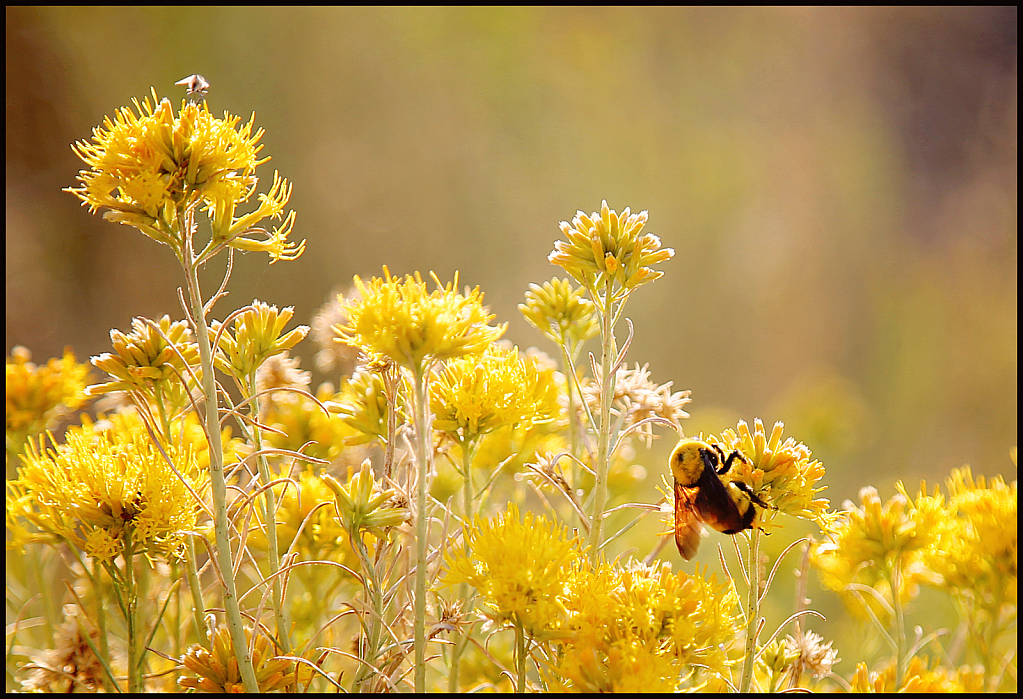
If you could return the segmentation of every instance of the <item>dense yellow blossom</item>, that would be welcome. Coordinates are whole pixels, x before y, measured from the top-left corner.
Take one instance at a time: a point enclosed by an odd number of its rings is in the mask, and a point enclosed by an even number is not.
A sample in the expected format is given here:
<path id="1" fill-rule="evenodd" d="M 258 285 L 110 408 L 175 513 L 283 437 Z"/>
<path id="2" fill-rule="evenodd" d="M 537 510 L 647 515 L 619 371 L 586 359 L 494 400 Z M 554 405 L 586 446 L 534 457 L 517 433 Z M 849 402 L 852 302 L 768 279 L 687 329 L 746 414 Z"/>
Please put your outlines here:
<path id="1" fill-rule="evenodd" d="M 811 451 L 807 446 L 789 437 L 782 442 L 783 422 L 776 423 L 769 437 L 761 420 L 756 418 L 752 432 L 745 421 L 740 421 L 735 431 L 729 429 L 722 432 L 719 441 L 726 454 L 737 449 L 747 460 L 735 460 L 726 478 L 745 482 L 755 494 L 781 513 L 813 521 L 824 527 L 829 520 L 827 510 L 829 503 L 827 499 L 817 497 L 827 486 L 816 487 L 826 472 L 821 462 L 811 459 Z"/>
<path id="2" fill-rule="evenodd" d="M 25 347 L 15 347 L 6 361 L 6 431 L 26 437 L 44 431 L 50 422 L 61 415 L 78 409 L 86 401 L 85 384 L 88 373 L 88 366 L 77 363 L 71 348 L 66 348 L 61 359 L 50 359 L 45 365 L 37 365 L 31 361 L 31 354 Z"/>
<path id="3" fill-rule="evenodd" d="M 545 372 L 536 357 L 523 355 L 515 347 L 508 349 L 491 347 L 480 357 L 463 357 L 450 360 L 436 375 L 430 383 L 431 409 L 434 416 L 433 428 L 447 434 L 457 441 L 468 440 L 506 425 L 530 425 L 552 421 L 558 412 L 558 387 L 549 371 Z"/>
<path id="4" fill-rule="evenodd" d="M 486 616 L 497 623 L 520 626 L 531 637 L 538 638 L 556 631 L 564 621 L 567 612 L 563 600 L 566 590 L 567 574 L 582 555 L 582 541 L 576 537 L 570 537 L 567 528 L 527 511 L 522 520 L 517 507 L 513 502 L 504 514 L 492 519 L 476 517 L 466 528 L 462 547 L 445 553 L 448 570 L 446 584 L 468 583 L 476 588 L 484 604 Z"/>
<path id="5" fill-rule="evenodd" d="M 715 578 L 672 571 L 668 563 L 660 563 L 648 566 L 634 562 L 622 566 L 600 562 L 595 569 L 587 565 L 578 566 L 568 578 L 565 605 L 569 613 L 559 638 L 561 646 L 557 662 L 546 668 L 554 687 L 576 691 L 676 691 L 683 676 L 691 671 L 692 663 L 723 671 L 726 659 L 721 647 L 736 634 L 736 598 L 727 585 L 719 584 Z"/>
<path id="6" fill-rule="evenodd" d="M 464 296 L 457 291 L 458 274 L 450 284 L 443 285 L 433 276 L 438 289 L 430 293 L 418 273 L 399 281 L 391 277 L 385 266 L 383 279 L 374 276 L 367 284 L 355 276 L 356 298 L 338 297 L 343 310 L 347 315 L 347 322 L 333 327 L 341 341 L 358 348 L 368 355 L 384 357 L 420 375 L 435 361 L 442 361 L 465 355 L 480 354 L 506 330 L 506 324 L 495 327 L 487 325 L 494 317 L 482 304 L 482 294 L 477 287 Z"/>
<path id="7" fill-rule="evenodd" d="M 174 463 L 173 470 L 161 452 L 141 427 L 100 431 L 87 424 L 67 431 L 64 445 L 31 444 L 15 481 L 8 484 L 8 518 L 27 520 L 44 535 L 54 536 L 72 543 L 100 562 L 109 562 L 123 551 L 129 537 L 134 550 L 157 556 L 177 555 L 186 532 L 194 529 L 199 505 L 196 499 L 204 489 L 192 448 L 186 444 L 165 448 Z"/>
<path id="8" fill-rule="evenodd" d="M 223 120 L 211 115 L 205 104 L 183 103 L 176 116 L 169 100 L 160 100 L 153 89 L 152 99 L 134 100 L 135 110 L 124 107 L 93 130 L 92 142 L 79 141 L 72 148 L 89 168 L 79 172 L 80 187 L 68 189 L 93 211 L 106 208 L 106 219 L 136 227 L 148 236 L 173 248 L 180 258 L 186 253 L 184 215 L 196 207 L 202 207 L 210 217 L 213 234 L 205 257 L 225 246 L 267 252 L 273 260 L 298 258 L 304 247 L 286 241 L 294 221 L 294 212 L 286 216 L 281 226 L 271 231 L 256 227 L 264 218 L 280 218 L 291 195 L 291 186 L 276 174 L 268 194 L 260 194 L 256 211 L 236 217 L 236 207 L 250 198 L 258 185 L 254 170 L 269 158 L 258 159 L 262 129 L 254 130 L 254 116 L 241 127 L 239 118 L 225 113 Z"/>
<path id="9" fill-rule="evenodd" d="M 954 469 L 947 482 L 948 494 L 947 515 L 934 523 L 937 540 L 933 553 L 927 557 L 927 564 L 942 576 L 943 586 L 955 592 L 974 595 L 978 604 L 985 606 L 994 603 L 1017 604 L 1018 552 L 1017 524 L 1018 506 L 1017 482 L 1007 483 L 998 475 L 987 482 L 983 476 L 974 479 L 970 468 Z"/>
<path id="10" fill-rule="evenodd" d="M 675 254 L 672 248 L 662 248 L 658 237 L 649 233 L 640 235 L 649 217 L 646 211 L 633 215 L 627 207 L 620 215 L 609 208 L 606 201 L 602 201 L 601 211 L 587 216 L 580 210 L 571 223 L 561 222 L 560 227 L 567 240 L 558 240 L 548 259 L 554 264 L 562 267 L 579 282 L 589 289 L 602 289 L 609 282 L 626 293 L 639 285 L 655 280 L 663 275 L 663 271 L 653 270 L 652 265 L 668 260 Z"/>

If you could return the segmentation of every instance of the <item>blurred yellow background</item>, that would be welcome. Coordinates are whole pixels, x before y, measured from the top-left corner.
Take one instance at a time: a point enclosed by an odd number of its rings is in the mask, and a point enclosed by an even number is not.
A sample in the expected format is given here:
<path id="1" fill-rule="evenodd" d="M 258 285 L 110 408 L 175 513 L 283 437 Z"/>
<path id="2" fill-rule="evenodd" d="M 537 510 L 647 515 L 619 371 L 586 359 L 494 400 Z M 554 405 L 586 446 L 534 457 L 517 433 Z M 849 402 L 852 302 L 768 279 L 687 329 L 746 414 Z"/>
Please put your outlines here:
<path id="1" fill-rule="evenodd" d="M 296 321 L 308 323 L 318 307 L 356 274 L 430 272 L 480 287 L 514 343 L 552 351 L 515 310 L 527 286 L 559 273 L 547 260 L 562 220 L 608 205 L 650 211 L 648 229 L 677 251 L 659 282 L 639 289 L 626 309 L 637 329 L 628 360 L 651 365 L 652 379 L 694 391 L 687 433 L 717 432 L 740 419 L 781 420 L 825 462 L 834 505 L 869 482 L 889 497 L 894 479 L 942 481 L 951 468 L 970 462 L 976 472 L 1017 477 L 1008 455 L 1017 438 L 1017 9 L 613 9 L 6 8 L 6 345 L 26 345 L 41 362 L 71 344 L 80 359 L 109 350 L 109 328 L 128 329 L 133 315 L 182 317 L 174 291 L 182 277 L 170 253 L 133 229 L 92 217 L 67 193 L 81 164 L 69 148 L 116 108 L 155 89 L 176 103 L 185 95 L 174 82 L 196 71 L 210 80 L 210 110 L 250 116 L 266 130 L 264 179 L 276 168 L 294 184 L 295 239 L 309 241 L 302 259 L 267 267 L 265 254 L 240 257 L 220 316 L 253 299 L 296 308 Z M 217 266 L 203 280 L 209 294 L 224 270 Z M 308 341 L 297 352 L 310 370 L 314 349 Z"/>

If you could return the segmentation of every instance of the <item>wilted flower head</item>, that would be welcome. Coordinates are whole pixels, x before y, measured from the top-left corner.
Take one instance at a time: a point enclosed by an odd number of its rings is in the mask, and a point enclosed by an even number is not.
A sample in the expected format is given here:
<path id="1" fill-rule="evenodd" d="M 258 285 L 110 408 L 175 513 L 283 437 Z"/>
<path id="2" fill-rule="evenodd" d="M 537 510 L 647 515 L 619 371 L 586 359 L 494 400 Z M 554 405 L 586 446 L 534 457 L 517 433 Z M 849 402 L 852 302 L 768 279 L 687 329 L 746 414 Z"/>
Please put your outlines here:
<path id="1" fill-rule="evenodd" d="M 22 689 L 29 692 L 66 693 L 81 691 L 96 692 L 104 686 L 104 672 L 103 663 L 93 650 L 99 642 L 99 632 L 91 622 L 80 620 L 78 606 L 66 604 L 63 609 L 66 616 L 65 621 L 54 630 L 54 647 L 33 657 L 25 680 L 21 682 Z M 86 632 L 90 638 L 92 645 L 85 638 Z M 83 633 L 84 628 L 90 629 Z"/>
<path id="2" fill-rule="evenodd" d="M 80 187 L 67 189 L 92 210 L 107 209 L 104 218 L 131 226 L 182 254 L 185 212 L 201 206 L 210 216 L 214 235 L 207 249 L 210 255 L 224 246 L 267 252 L 273 260 L 298 258 L 304 246 L 286 241 L 294 221 L 294 212 L 290 213 L 279 227 L 270 232 L 255 226 L 265 218 L 280 218 L 291 194 L 290 185 L 276 174 L 269 193 L 260 195 L 256 211 L 235 218 L 236 206 L 250 199 L 257 185 L 254 169 L 269 158 L 257 159 L 263 129 L 254 130 L 254 116 L 242 127 L 239 118 L 225 113 L 223 120 L 212 116 L 205 104 L 183 103 L 177 116 L 167 98 L 161 101 L 153 89 L 151 99 L 133 100 L 136 110 L 124 107 L 93 130 L 92 142 L 79 141 L 71 147 L 89 168 L 79 172 Z M 255 238 L 253 234 L 264 234 L 265 239 Z"/>
<path id="3" fill-rule="evenodd" d="M 78 364 L 70 348 L 66 348 L 61 359 L 51 359 L 44 365 L 38 366 L 31 361 L 31 353 L 26 348 L 18 346 L 13 349 L 6 362 L 6 432 L 27 436 L 39 433 L 46 429 L 49 423 L 62 415 L 75 410 L 82 406 L 86 400 L 85 383 L 88 373 L 88 365 Z"/>
<path id="4" fill-rule="evenodd" d="M 638 362 L 633 370 L 624 365 L 617 370 L 612 401 L 612 412 L 623 430 L 647 418 L 660 417 L 678 426 L 681 420 L 690 416 L 683 408 L 691 401 L 691 391 L 671 392 L 673 381 L 659 386 L 651 381 L 647 363 L 640 367 Z M 602 389 L 599 380 L 582 381 L 581 389 L 583 397 L 592 412 L 598 412 Z M 654 435 L 651 423 L 646 423 L 633 432 L 649 446 Z M 597 377 L 602 376 L 598 369 Z"/>
<path id="5" fill-rule="evenodd" d="M 433 276 L 438 288 L 430 293 L 418 273 L 400 281 L 392 278 L 385 266 L 383 279 L 375 277 L 365 284 L 358 276 L 354 279 L 360 297 L 348 300 L 339 297 L 343 310 L 349 315 L 346 323 L 333 327 L 343 343 L 358 347 L 369 356 L 382 356 L 421 376 L 431 363 L 469 354 L 480 354 L 506 330 L 506 324 L 495 327 L 487 325 L 494 318 L 482 304 L 482 294 L 477 287 L 464 296 L 456 290 L 458 279 L 457 272 L 453 282 L 443 285 Z"/>
<path id="6" fill-rule="evenodd" d="M 353 373 L 358 363 L 359 351 L 357 347 L 353 347 L 338 341 L 332 326 L 345 324 L 347 317 L 340 302 L 340 298 L 351 299 L 359 292 L 353 288 L 340 294 L 337 289 L 332 293 L 328 301 L 322 304 L 312 320 L 311 338 L 318 350 L 315 358 L 316 368 L 323 372 L 339 371 L 342 376 L 348 376 Z"/>
<path id="7" fill-rule="evenodd" d="M 588 289 L 602 289 L 609 280 L 624 292 L 663 276 L 663 272 L 654 270 L 652 265 L 668 260 L 675 254 L 672 248 L 662 248 L 658 237 L 649 233 L 640 235 L 648 217 L 647 211 L 632 215 L 627 207 L 620 215 L 609 209 L 606 201 L 602 201 L 601 211 L 587 216 L 580 210 L 570 224 L 564 221 L 560 225 L 561 231 L 569 240 L 558 240 L 548 259 L 554 264 L 562 267 Z"/>

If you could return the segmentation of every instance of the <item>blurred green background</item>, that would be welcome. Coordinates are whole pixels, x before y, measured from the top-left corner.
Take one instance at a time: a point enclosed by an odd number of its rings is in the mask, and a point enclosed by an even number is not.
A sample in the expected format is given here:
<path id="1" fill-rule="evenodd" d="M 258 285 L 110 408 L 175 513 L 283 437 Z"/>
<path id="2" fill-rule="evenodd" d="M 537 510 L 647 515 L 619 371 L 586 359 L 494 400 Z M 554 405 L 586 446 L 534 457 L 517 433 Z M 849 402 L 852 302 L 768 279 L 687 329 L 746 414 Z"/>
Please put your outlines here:
<path id="1" fill-rule="evenodd" d="M 551 350 L 515 309 L 528 285 L 559 273 L 546 260 L 563 220 L 608 205 L 650 211 L 649 229 L 677 252 L 661 280 L 636 292 L 626 311 L 637 327 L 629 359 L 651 365 L 652 379 L 694 391 L 687 432 L 719 431 L 741 418 L 786 421 L 786 433 L 807 443 L 828 468 L 829 495 L 836 505 L 868 483 L 889 497 L 895 479 L 939 481 L 965 462 L 981 473 L 1017 476 L 1008 454 L 1017 441 L 1017 9 L 600 9 L 6 8 L 6 346 L 26 345 L 41 362 L 71 344 L 81 359 L 109 349 L 109 328 L 128 329 L 132 316 L 182 315 L 175 295 L 181 273 L 168 251 L 131 229 L 91 216 L 67 193 L 81 164 L 69 148 L 116 108 L 155 89 L 178 103 L 184 91 L 172 83 L 197 71 L 213 84 L 207 100 L 216 115 L 228 110 L 265 128 L 266 181 L 275 167 L 294 184 L 295 238 L 309 240 L 302 259 L 267 267 L 265 254 L 241 256 L 220 315 L 255 298 L 294 307 L 301 323 L 354 275 L 422 271 L 480 287 L 514 343 Z M 223 272 L 208 269 L 204 288 L 212 293 Z M 314 347 L 307 341 L 299 353 L 311 369 Z"/>

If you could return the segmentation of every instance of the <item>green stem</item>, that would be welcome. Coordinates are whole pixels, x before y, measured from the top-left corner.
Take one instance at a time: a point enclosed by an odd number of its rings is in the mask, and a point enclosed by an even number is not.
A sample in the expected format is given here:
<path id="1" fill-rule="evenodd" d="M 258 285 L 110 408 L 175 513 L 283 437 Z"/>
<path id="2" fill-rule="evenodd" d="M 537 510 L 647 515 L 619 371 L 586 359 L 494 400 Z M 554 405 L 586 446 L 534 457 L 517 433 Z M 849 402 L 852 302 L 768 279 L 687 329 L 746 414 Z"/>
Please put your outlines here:
<path id="1" fill-rule="evenodd" d="M 290 626 L 287 622 L 281 576 L 277 575 L 280 569 L 280 561 L 275 518 L 276 510 L 276 495 L 272 488 L 264 489 L 264 518 L 268 547 L 269 574 L 273 577 L 272 590 L 277 639 L 281 646 L 283 654 L 290 654 L 292 650 L 289 633 Z M 265 455 L 261 454 L 262 446 L 259 399 L 257 395 L 255 371 L 248 376 L 249 383 L 248 390 L 252 397 L 251 412 L 254 422 L 252 430 L 252 438 L 255 451 L 259 455 L 257 461 L 261 484 L 265 485 L 271 482 L 271 476 Z"/>
<path id="2" fill-rule="evenodd" d="M 524 693 L 526 690 L 526 642 L 525 633 L 521 623 L 515 623 L 515 630 L 516 678 L 516 693 Z"/>
<path id="3" fill-rule="evenodd" d="M 891 572 L 889 583 L 892 592 L 897 649 L 895 682 L 894 691 L 900 691 L 903 685 L 904 672 L 905 668 L 906 638 L 904 626 L 904 612 L 900 597 L 901 576 L 899 562 L 896 561 Z"/>
<path id="4" fill-rule="evenodd" d="M 374 612 L 367 620 L 368 630 L 368 642 L 364 649 L 363 658 L 369 665 L 375 665 L 380 648 L 381 630 L 381 621 L 383 617 L 383 599 L 381 586 L 374 563 L 371 559 L 360 532 L 356 530 L 348 532 L 349 540 L 360 561 L 365 576 L 368 576 L 368 582 L 365 587 Z M 360 663 L 354 686 L 359 687 L 369 673 L 368 664 Z"/>
<path id="5" fill-rule="evenodd" d="M 750 554 L 748 564 L 749 591 L 747 605 L 745 656 L 742 674 L 738 691 L 743 694 L 749 693 L 752 682 L 756 647 L 756 635 L 759 616 L 759 529 L 753 528 L 751 532 Z"/>
<path id="6" fill-rule="evenodd" d="M 418 470 L 416 501 L 416 552 L 417 550 L 414 592 L 414 630 L 415 654 L 414 687 L 416 693 L 425 692 L 426 666 L 426 630 L 425 626 L 427 575 L 427 478 L 429 473 L 430 433 L 426 368 L 418 366 L 414 372 L 417 449 L 416 459 Z"/>
<path id="7" fill-rule="evenodd" d="M 127 629 L 128 663 L 127 671 L 128 675 L 128 693 L 135 694 L 142 691 L 141 672 L 141 660 L 138 647 L 138 592 L 133 569 L 133 549 L 132 532 L 130 526 L 124 526 L 124 549 L 123 554 L 125 562 L 124 573 L 124 588 Z"/>
<path id="8" fill-rule="evenodd" d="M 243 683 L 247 693 L 257 693 L 259 689 L 249 654 L 237 595 L 230 541 L 223 458 L 223 448 L 219 420 L 219 404 L 216 388 L 209 334 L 199 287 L 197 267 L 189 259 L 184 266 L 187 279 L 188 297 L 199 349 L 205 405 L 204 423 L 209 442 L 210 476 L 217 558 L 224 585 L 224 605 L 226 619 Z"/>
<path id="9" fill-rule="evenodd" d="M 463 518 L 464 526 L 468 528 L 472 519 L 474 494 L 471 481 L 472 477 L 471 467 L 477 443 L 474 438 L 464 440 L 461 444 L 463 457 Z M 459 670 L 460 658 L 467 646 L 469 630 L 456 637 L 451 651 L 449 667 L 448 684 L 448 692 L 457 694 L 459 683 Z M 469 586 L 465 584 L 459 584 L 457 591 L 458 598 L 464 603 L 469 599 Z"/>
<path id="10" fill-rule="evenodd" d="M 614 395 L 615 379 L 613 368 L 616 361 L 616 347 L 614 335 L 611 295 L 611 279 L 609 278 L 605 286 L 603 304 L 597 304 L 601 311 L 601 338 L 602 342 L 601 361 L 601 388 L 600 423 L 598 427 L 593 507 L 591 514 L 591 527 L 589 540 L 590 556 L 594 558 L 598 555 L 602 541 L 603 517 L 607 499 L 607 481 L 611 432 L 610 422 L 611 404 Z"/>

